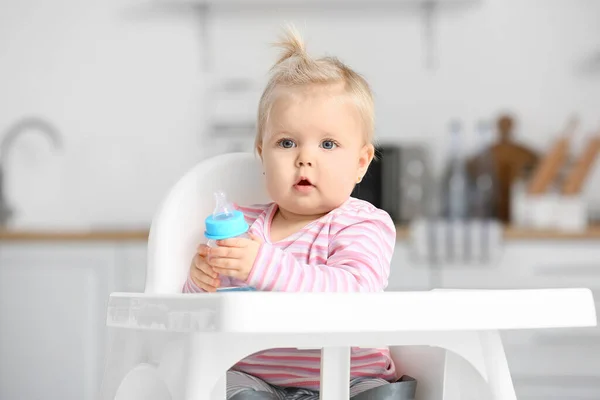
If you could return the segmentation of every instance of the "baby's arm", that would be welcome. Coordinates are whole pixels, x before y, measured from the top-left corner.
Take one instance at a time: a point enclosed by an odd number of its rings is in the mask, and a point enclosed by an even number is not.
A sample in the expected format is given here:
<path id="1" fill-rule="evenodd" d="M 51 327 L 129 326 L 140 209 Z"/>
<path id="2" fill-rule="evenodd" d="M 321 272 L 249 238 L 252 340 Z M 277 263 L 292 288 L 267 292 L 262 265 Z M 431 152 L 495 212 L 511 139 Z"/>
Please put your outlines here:
<path id="1" fill-rule="evenodd" d="M 379 216 L 372 219 L 365 219 L 341 229 L 333 238 L 329 246 L 331 256 L 320 265 L 310 265 L 299 262 L 293 255 L 266 243 L 262 244 L 248 279 L 249 284 L 259 290 L 303 292 L 374 292 L 383 291 L 387 285 L 390 269 L 390 264 L 396 237 L 394 224 L 387 214 L 383 219 Z"/>

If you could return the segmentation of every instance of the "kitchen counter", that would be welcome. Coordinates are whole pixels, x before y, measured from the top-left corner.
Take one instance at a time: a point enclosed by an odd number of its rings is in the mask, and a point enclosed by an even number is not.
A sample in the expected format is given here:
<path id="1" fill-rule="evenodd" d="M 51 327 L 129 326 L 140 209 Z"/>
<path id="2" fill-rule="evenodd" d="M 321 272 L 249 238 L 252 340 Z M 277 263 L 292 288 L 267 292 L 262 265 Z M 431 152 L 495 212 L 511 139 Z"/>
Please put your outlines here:
<path id="1" fill-rule="evenodd" d="M 0 241 L 17 241 L 21 242 L 50 241 L 62 242 L 69 241 L 114 241 L 118 242 L 135 241 L 147 241 L 149 232 L 147 229 L 141 229 L 121 230 L 117 229 L 109 230 L 36 230 L 32 229 L 20 230 L 16 229 L 10 230 L 0 230 Z M 537 230 L 529 228 L 525 228 L 506 226 L 504 229 L 504 240 L 600 240 L 600 224 L 595 225 L 591 225 L 586 231 L 573 233 L 551 230 Z M 401 241 L 407 240 L 409 236 L 409 228 L 405 225 L 397 225 L 397 239 Z"/>
<path id="2" fill-rule="evenodd" d="M 48 241 L 93 241 L 116 241 L 120 242 L 127 241 L 147 241 L 149 232 L 147 229 L 119 230 L 120 229 L 108 230 L 35 230 L 31 229 L 21 230 L 12 230 L 0 230 L 0 241 L 17 241 L 21 242 Z"/>
<path id="3" fill-rule="evenodd" d="M 530 228 L 510 227 L 505 227 L 504 236 L 505 240 L 591 240 L 600 240 L 600 224 L 596 225 L 591 225 L 585 230 L 581 232 L 568 232 L 556 230 L 538 230 Z"/>
<path id="4" fill-rule="evenodd" d="M 537 229 L 509 226 L 504 226 L 504 240 L 600 240 L 600 224 L 595 224 L 589 226 L 585 231 L 579 232 L 570 232 L 548 229 Z M 407 240 L 409 236 L 409 228 L 405 225 L 397 225 L 397 240 Z"/>

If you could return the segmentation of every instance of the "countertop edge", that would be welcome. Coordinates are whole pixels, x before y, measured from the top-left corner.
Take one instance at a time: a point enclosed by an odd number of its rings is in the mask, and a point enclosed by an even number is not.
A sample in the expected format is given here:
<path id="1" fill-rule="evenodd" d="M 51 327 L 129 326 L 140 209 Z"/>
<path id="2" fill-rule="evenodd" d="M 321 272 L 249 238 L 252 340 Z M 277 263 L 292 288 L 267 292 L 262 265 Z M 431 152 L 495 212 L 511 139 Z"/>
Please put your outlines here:
<path id="1" fill-rule="evenodd" d="M 600 240 L 600 224 L 589 225 L 585 230 L 579 231 L 564 231 L 553 229 L 540 229 L 512 226 L 503 226 L 503 239 L 507 241 L 549 240 L 571 241 L 572 240 Z M 396 225 L 397 233 L 397 240 L 401 241 L 410 240 L 409 228 L 405 225 Z"/>
<path id="2" fill-rule="evenodd" d="M 87 230 L 64 230 L 8 229 L 0 230 L 0 242 L 104 242 L 147 242 L 149 234 L 149 229 L 141 229 Z M 507 226 L 503 227 L 503 239 L 509 241 L 546 240 L 558 240 L 562 241 L 577 240 L 600 240 L 600 224 L 590 226 L 582 232 L 571 232 L 546 229 L 538 229 Z M 396 225 L 397 240 L 402 242 L 410 239 L 409 227 L 405 225 Z"/>
<path id="3" fill-rule="evenodd" d="M 0 242 L 5 241 L 21 242 L 38 241 L 55 241 L 59 242 L 64 241 L 115 241 L 119 242 L 130 241 L 140 241 L 144 242 L 148 240 L 149 233 L 149 229 L 117 230 L 35 230 L 31 229 L 15 230 L 0 230 Z"/>

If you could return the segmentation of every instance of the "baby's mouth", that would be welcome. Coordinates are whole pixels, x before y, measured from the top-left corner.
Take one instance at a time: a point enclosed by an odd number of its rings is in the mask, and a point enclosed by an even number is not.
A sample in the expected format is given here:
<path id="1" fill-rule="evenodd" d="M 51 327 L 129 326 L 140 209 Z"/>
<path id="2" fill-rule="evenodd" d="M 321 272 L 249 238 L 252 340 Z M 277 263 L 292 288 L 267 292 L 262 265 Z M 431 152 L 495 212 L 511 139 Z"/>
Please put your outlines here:
<path id="1" fill-rule="evenodd" d="M 300 179 L 299 178 L 295 184 L 295 186 L 304 187 L 310 186 L 314 186 L 311 181 L 308 178 L 302 177 Z"/>

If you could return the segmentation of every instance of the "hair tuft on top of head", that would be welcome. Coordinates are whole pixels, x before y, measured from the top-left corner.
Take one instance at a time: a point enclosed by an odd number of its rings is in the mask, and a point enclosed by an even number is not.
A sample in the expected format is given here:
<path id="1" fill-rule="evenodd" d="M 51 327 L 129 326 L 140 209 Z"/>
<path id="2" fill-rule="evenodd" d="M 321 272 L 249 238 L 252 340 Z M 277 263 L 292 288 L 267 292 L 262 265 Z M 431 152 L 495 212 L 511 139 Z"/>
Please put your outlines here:
<path id="1" fill-rule="evenodd" d="M 291 58 L 296 57 L 300 58 L 304 60 L 308 59 L 308 56 L 306 52 L 305 44 L 299 32 L 294 26 L 290 24 L 285 29 L 282 36 L 278 42 L 274 43 L 274 46 L 284 49 L 274 66 L 282 63 Z"/>

